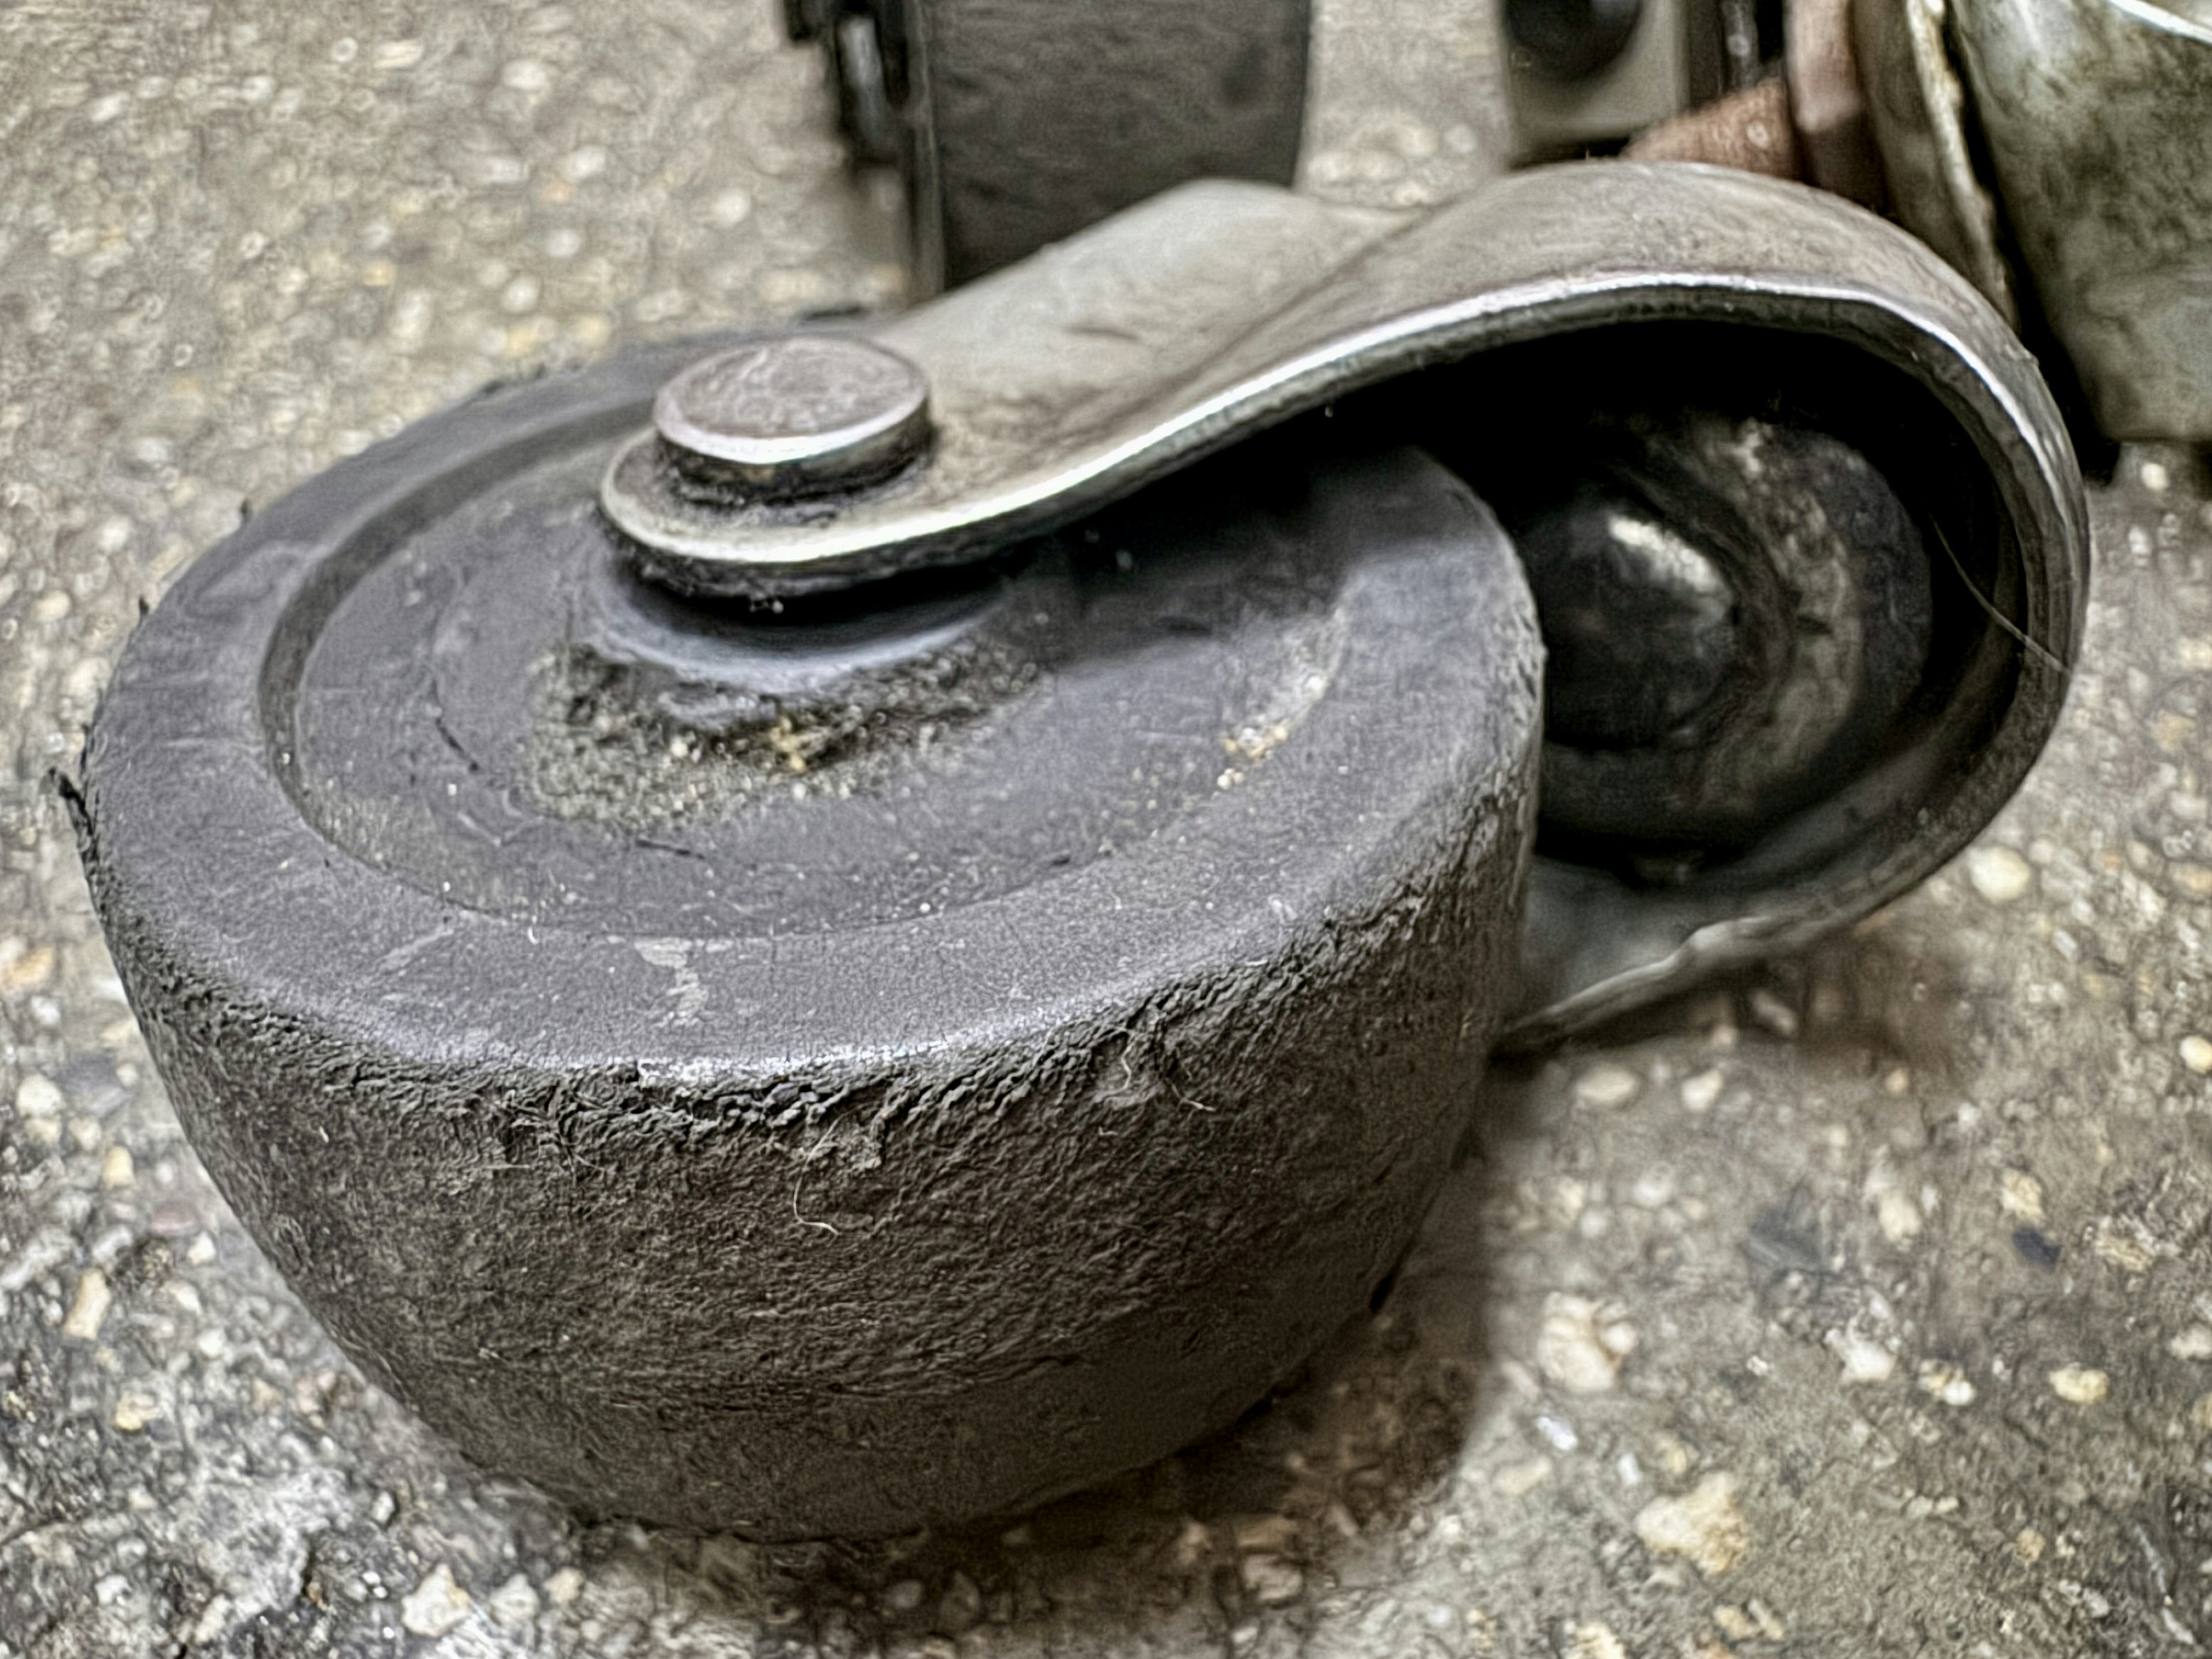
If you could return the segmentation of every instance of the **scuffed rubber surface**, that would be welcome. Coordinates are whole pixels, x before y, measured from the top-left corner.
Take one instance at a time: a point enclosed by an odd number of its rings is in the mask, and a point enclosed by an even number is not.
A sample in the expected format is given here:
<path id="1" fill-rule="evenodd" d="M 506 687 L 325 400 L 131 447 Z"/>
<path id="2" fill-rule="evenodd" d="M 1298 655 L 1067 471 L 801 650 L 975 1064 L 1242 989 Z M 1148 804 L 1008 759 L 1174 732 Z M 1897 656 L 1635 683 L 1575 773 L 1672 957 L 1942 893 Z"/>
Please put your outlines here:
<path id="1" fill-rule="evenodd" d="M 941 209 L 945 284 L 952 287 L 1006 264 L 1169 187 L 1200 178 L 1243 178 L 1289 185 L 1296 170 L 1305 104 L 1310 0 L 1088 0 L 1082 5 L 1039 4 L 1034 0 L 915 0 L 928 108 L 922 136 Z"/>
<path id="2" fill-rule="evenodd" d="M 563 443 L 611 443 L 690 346 L 647 353 L 464 405 L 317 479 L 200 561 L 129 645 L 88 740 L 80 830 L 88 873 L 116 960 L 181 1117 L 223 1191 L 308 1304 L 365 1369 L 480 1461 L 591 1509 L 768 1537 L 876 1534 L 1024 1505 L 1141 1463 L 1235 1418 L 1359 1307 L 1403 1249 L 1438 1180 L 1515 973 L 1538 729 L 1539 644 L 1519 570 L 1489 514 L 1433 462 L 1402 450 L 1276 482 L 1255 510 L 1328 545 L 1356 547 L 1334 601 L 1344 643 L 1326 690 L 1292 730 L 1163 832 L 1078 867 L 1039 869 L 976 902 L 856 927 L 639 935 L 463 906 L 340 849 L 314 830 L 287 789 L 287 687 L 343 592 L 422 526 Z"/>

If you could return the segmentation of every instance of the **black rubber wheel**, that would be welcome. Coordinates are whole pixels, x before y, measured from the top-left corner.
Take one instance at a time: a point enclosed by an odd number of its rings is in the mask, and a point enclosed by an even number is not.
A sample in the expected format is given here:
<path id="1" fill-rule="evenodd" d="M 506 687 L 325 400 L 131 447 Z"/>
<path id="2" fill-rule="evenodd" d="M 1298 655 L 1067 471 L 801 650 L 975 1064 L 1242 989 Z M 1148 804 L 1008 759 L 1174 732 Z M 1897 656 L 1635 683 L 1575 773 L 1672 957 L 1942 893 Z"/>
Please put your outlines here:
<path id="1" fill-rule="evenodd" d="M 591 501 L 605 458 L 696 342 L 481 398 L 314 479 L 197 563 L 131 641 L 94 726 L 78 805 L 83 856 L 114 956 L 182 1120 L 222 1190 L 304 1299 L 363 1368 L 482 1462 L 599 1510 L 765 1537 L 879 1534 L 1023 1506 L 1139 1464 L 1235 1419 L 1352 1315 L 1401 1255 L 1442 1174 L 1515 975 L 1538 744 L 1540 647 L 1520 569 L 1496 522 L 1451 474 L 1408 449 L 1330 460 L 1292 431 L 1247 447 L 981 572 L 777 613 L 689 610 L 635 583 Z"/>
<path id="2" fill-rule="evenodd" d="M 1174 185 L 1209 176 L 1292 183 L 1300 148 L 1307 82 L 1310 0 L 1085 0 L 1079 4 L 1038 4 L 1036 0 L 842 0 L 836 15 L 793 31 L 821 34 L 837 74 L 842 125 L 860 160 L 896 159 L 907 181 L 915 270 L 923 293 L 969 282 Z"/>

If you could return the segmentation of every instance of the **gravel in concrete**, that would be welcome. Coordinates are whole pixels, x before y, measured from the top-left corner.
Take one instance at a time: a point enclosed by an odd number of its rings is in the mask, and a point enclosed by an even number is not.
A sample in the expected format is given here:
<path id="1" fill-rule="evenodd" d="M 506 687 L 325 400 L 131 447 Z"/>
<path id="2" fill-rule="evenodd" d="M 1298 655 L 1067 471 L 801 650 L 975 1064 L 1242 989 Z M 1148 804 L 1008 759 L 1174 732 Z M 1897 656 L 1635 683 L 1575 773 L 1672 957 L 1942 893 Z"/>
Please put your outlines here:
<path id="1" fill-rule="evenodd" d="M 2130 449 L 2096 501 L 2101 569 L 2070 715 L 2027 791 L 1956 866 L 1833 947 L 1488 1085 L 1460 1168 L 1389 1298 L 1282 1397 L 1212 1445 L 1009 1526 L 861 1548 L 778 1548 L 576 1522 L 536 1494 L 477 1474 L 349 1370 L 240 1231 L 179 1137 L 94 927 L 48 769 L 66 763 L 137 608 L 252 504 L 489 380 L 576 362 L 673 331 L 898 298 L 886 205 L 842 174 L 814 64 L 780 47 L 766 4 L 152 6 L 0 9 L 0 1657 L 149 1655 L 1161 1656 L 2169 1654 L 2212 1639 L 2212 477 L 2186 453 Z M 1493 62 L 1468 15 L 1331 0 L 1310 183 L 1406 201 L 1480 178 L 1498 149 Z"/>

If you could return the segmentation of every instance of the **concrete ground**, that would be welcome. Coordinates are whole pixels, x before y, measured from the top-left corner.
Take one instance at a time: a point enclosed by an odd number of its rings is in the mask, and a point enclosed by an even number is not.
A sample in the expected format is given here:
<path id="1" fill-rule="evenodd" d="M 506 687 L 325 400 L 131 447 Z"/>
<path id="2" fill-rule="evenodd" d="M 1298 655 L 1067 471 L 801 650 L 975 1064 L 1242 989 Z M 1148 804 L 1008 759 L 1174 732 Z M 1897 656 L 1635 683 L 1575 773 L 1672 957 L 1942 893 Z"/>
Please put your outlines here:
<path id="1" fill-rule="evenodd" d="M 576 1521 L 528 1490 L 477 1474 L 349 1369 L 240 1231 L 180 1137 L 100 944 L 47 769 L 67 763 L 137 608 L 246 507 L 490 379 L 576 362 L 676 331 L 900 297 L 885 204 L 842 175 L 814 61 L 781 46 L 765 0 L 562 5 L 31 3 L 0 13 L 0 1659 L 206 1654 L 1541 1656 L 2182 1655 L 2212 1640 L 2212 477 L 2183 453 L 2131 449 L 2095 498 L 2100 559 L 2087 650 L 2065 725 L 2032 783 L 1972 853 L 1853 937 L 1581 1051 L 1492 1077 L 1461 1165 L 1389 1303 L 1280 1400 L 1212 1444 L 1013 1525 L 878 1547 L 775 1548 Z M 1480 15 L 1401 0 L 1325 0 L 1310 185 L 1370 201 L 1427 200 L 1484 177 L 1499 149 L 1495 64 Z"/>

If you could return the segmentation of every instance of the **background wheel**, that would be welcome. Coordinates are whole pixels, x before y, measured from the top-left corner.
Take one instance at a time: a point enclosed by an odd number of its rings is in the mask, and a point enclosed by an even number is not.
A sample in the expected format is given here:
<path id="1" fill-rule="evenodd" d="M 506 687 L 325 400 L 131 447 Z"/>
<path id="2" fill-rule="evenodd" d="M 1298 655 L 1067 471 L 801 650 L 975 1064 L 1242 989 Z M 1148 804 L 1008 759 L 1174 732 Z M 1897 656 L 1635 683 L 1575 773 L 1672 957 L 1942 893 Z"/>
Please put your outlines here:
<path id="1" fill-rule="evenodd" d="M 1296 172 L 1305 105 L 1310 0 L 1085 0 L 1081 4 L 1037 4 L 1027 0 L 790 0 L 793 36 L 822 40 L 834 60 L 843 129 L 860 159 L 896 161 L 906 180 L 919 293 L 968 282 L 1172 185 L 1201 177 L 1244 178 L 1289 184 Z"/>

